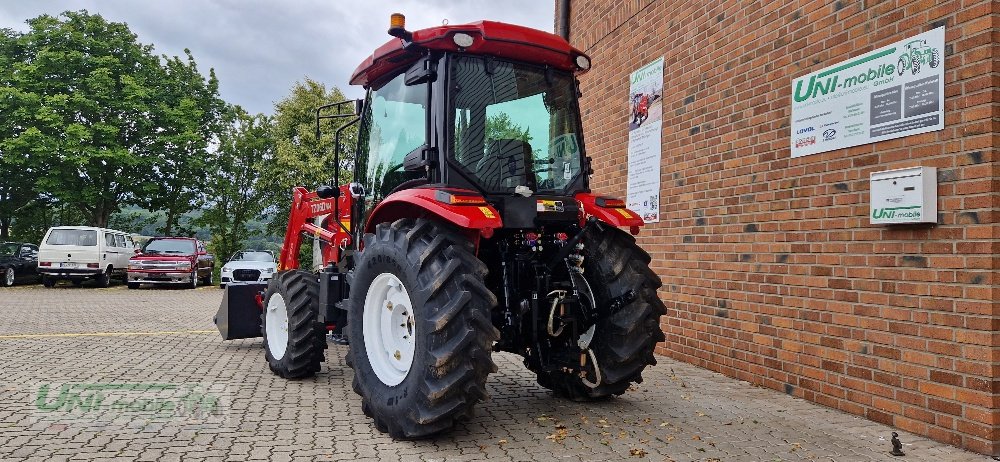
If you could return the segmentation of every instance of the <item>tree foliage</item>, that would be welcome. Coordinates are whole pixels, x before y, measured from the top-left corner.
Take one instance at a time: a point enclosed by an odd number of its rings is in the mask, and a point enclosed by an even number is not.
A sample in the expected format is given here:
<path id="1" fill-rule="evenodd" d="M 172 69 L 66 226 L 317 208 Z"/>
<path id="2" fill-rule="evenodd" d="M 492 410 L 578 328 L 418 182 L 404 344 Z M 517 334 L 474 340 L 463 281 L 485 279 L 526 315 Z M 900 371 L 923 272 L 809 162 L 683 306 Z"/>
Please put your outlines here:
<path id="1" fill-rule="evenodd" d="M 334 133 L 341 124 L 348 122 L 348 118 L 323 120 L 321 138 L 316 138 L 316 108 L 328 104 L 344 101 L 345 97 L 339 89 L 333 88 L 328 91 L 322 83 L 306 78 L 304 82 L 298 82 L 293 86 L 290 94 L 276 104 L 273 134 L 276 148 L 274 160 L 263 167 L 262 174 L 270 194 L 266 199 L 274 208 L 274 217 L 268 230 L 276 234 L 282 234 L 288 217 L 292 187 L 303 186 L 313 189 L 320 185 L 340 184 L 350 179 L 357 136 L 356 125 L 344 130 L 341 134 L 341 178 L 334 180 Z M 348 109 L 353 109 L 353 105 L 345 105 Z"/>
<path id="2" fill-rule="evenodd" d="M 275 159 L 275 144 L 272 135 L 272 120 L 263 114 L 251 115 L 237 105 L 229 109 L 213 160 L 213 176 L 206 188 L 207 208 L 195 222 L 206 226 L 211 230 L 213 252 L 221 258 L 226 258 L 241 249 L 247 239 L 252 236 L 247 226 L 252 220 L 259 217 L 267 204 L 265 200 L 269 193 L 260 172 Z"/>
<path id="3" fill-rule="evenodd" d="M 203 205 L 203 193 L 211 177 L 211 167 L 209 144 L 221 127 L 221 118 L 225 105 L 218 94 L 218 80 L 212 70 L 208 79 L 201 75 L 189 50 L 185 49 L 186 59 L 163 57 L 162 84 L 156 88 L 154 118 L 158 129 L 150 152 L 153 172 L 158 180 L 146 183 L 142 189 L 138 203 L 151 210 L 161 210 L 165 215 L 165 225 L 158 231 L 164 235 L 178 234 L 190 235 L 192 230 L 179 228 L 179 220 L 182 215 Z"/>
<path id="4" fill-rule="evenodd" d="M 201 187 L 204 153 L 213 132 L 221 104 L 214 75 L 206 79 L 200 75 L 189 52 L 186 60 L 154 56 L 152 45 L 141 44 L 126 24 L 105 21 L 101 16 L 81 11 L 63 13 L 57 17 L 44 15 L 28 20 L 26 33 L 4 30 L 0 36 L 0 111 L 3 115 L 0 131 L 0 223 L 22 215 L 33 204 L 77 209 L 86 225 L 107 226 L 110 216 L 124 205 L 137 204 L 159 208 L 175 216 L 196 206 Z"/>

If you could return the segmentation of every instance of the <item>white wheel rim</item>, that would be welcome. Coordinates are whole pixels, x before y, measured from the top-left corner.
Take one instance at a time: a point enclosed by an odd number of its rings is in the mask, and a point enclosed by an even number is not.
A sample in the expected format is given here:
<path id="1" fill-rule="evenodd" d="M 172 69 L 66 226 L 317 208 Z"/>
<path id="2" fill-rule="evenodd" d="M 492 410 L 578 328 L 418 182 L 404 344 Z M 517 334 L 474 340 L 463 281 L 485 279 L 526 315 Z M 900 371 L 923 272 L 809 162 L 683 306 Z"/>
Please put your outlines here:
<path id="1" fill-rule="evenodd" d="M 283 358 L 287 347 L 288 339 L 288 319 L 286 303 L 280 294 L 275 293 L 269 298 L 265 318 L 265 328 L 267 336 L 267 341 L 268 349 L 274 359 L 279 360 Z"/>
<path id="2" fill-rule="evenodd" d="M 397 277 L 390 273 L 382 273 L 373 280 L 366 294 L 363 317 L 363 336 L 368 359 L 377 377 L 387 386 L 395 386 L 402 382 L 407 375 L 412 365 L 415 348 L 415 339 L 416 329 L 411 300 L 405 287 Z"/>
<path id="3" fill-rule="evenodd" d="M 5 281 L 7 286 L 13 285 L 14 279 L 14 272 L 12 268 L 8 268 L 5 272 Z"/>

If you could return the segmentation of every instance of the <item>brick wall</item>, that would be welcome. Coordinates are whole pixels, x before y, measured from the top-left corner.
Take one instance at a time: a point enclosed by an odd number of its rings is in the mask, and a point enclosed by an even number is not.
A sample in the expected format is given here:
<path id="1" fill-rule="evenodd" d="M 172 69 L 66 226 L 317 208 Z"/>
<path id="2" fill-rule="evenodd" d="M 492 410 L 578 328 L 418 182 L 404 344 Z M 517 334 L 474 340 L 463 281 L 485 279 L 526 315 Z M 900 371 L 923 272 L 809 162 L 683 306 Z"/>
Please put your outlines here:
<path id="1" fill-rule="evenodd" d="M 593 56 L 594 70 L 581 77 L 587 147 L 595 166 L 594 190 L 619 195 L 625 192 L 629 72 L 661 56 L 666 60 L 663 108 L 661 223 L 646 227 L 639 242 L 651 253 L 669 311 L 661 324 L 668 337 L 658 353 L 982 453 L 1000 453 L 1000 382 L 998 280 L 1000 188 L 997 153 L 1000 113 L 1000 3 L 981 0 L 890 2 L 860 1 L 737 2 L 727 1 L 571 0 L 571 43 Z M 945 130 L 794 159 L 789 154 L 791 79 L 941 25 L 946 25 L 946 126 Z M 938 167 L 939 225 L 890 228 L 868 225 L 869 172 L 913 166 Z"/>

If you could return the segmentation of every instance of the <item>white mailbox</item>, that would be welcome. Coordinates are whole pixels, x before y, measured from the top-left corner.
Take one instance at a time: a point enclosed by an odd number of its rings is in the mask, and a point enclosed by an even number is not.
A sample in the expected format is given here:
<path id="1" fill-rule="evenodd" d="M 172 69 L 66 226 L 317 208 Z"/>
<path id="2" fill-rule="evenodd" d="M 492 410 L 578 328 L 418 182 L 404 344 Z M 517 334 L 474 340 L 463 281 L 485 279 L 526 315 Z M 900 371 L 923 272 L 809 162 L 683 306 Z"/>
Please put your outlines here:
<path id="1" fill-rule="evenodd" d="M 870 224 L 937 223 L 937 176 L 935 167 L 914 167 L 880 172 L 872 172 L 870 178 Z"/>

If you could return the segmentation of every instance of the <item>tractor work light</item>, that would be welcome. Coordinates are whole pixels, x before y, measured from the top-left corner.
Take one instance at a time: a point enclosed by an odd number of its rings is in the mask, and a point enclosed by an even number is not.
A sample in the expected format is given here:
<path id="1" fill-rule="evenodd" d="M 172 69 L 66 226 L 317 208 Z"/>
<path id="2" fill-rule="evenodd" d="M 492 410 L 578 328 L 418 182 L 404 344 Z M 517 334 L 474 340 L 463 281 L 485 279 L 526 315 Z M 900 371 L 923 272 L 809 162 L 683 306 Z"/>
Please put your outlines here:
<path id="1" fill-rule="evenodd" d="M 575 60 L 576 64 L 580 69 L 584 70 L 588 70 L 591 64 L 589 59 L 583 55 L 578 55 Z"/>
<path id="2" fill-rule="evenodd" d="M 405 16 L 400 13 L 392 13 L 390 17 L 390 29 L 405 29 Z"/>
<path id="3" fill-rule="evenodd" d="M 461 48 L 467 48 L 473 45 L 474 39 L 471 35 L 463 33 L 457 33 L 453 35 L 453 40 L 456 45 Z"/>
<path id="4" fill-rule="evenodd" d="M 412 33 L 411 33 L 405 29 L 405 16 L 400 13 L 392 13 L 390 17 L 390 27 L 388 31 L 389 35 L 399 38 L 407 42 L 412 41 Z"/>
<path id="5" fill-rule="evenodd" d="M 486 201 L 481 196 L 475 195 L 468 195 L 454 194 L 441 190 L 435 191 L 435 199 L 440 202 L 452 205 L 487 205 Z"/>

